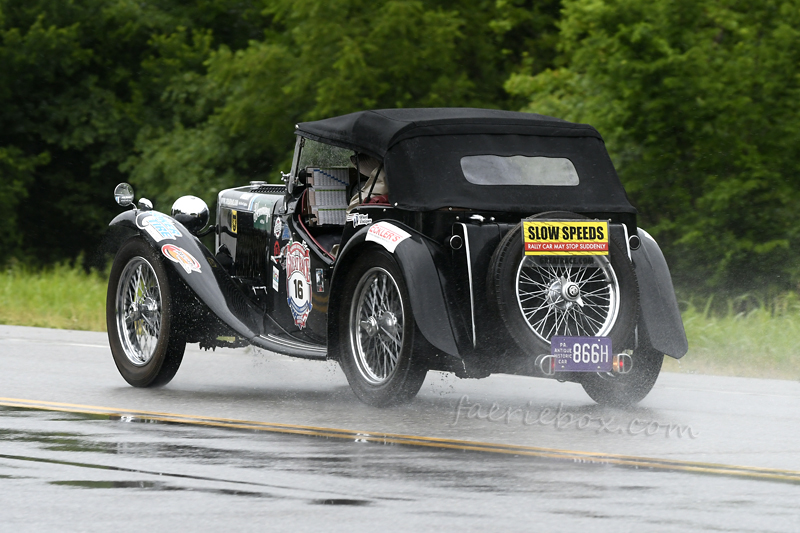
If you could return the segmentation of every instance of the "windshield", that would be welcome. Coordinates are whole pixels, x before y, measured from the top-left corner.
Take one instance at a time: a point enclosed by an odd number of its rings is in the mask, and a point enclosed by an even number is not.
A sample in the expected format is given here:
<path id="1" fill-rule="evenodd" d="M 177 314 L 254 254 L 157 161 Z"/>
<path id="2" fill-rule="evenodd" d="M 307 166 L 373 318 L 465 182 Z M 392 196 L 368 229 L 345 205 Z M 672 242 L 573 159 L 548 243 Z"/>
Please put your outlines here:
<path id="1" fill-rule="evenodd" d="M 353 166 L 350 159 L 354 152 L 352 150 L 338 147 L 308 139 L 304 139 L 300 154 L 298 169 L 313 167 L 319 168 L 340 167 L 348 167 Z"/>

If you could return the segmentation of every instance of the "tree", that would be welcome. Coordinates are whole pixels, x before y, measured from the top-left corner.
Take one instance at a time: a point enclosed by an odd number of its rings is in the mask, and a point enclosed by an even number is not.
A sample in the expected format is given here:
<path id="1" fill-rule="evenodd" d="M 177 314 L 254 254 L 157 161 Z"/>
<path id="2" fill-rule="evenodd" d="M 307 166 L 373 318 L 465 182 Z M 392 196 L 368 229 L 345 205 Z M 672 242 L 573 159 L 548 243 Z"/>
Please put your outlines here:
<path id="1" fill-rule="evenodd" d="M 136 144 L 138 153 L 126 163 L 133 182 L 163 203 L 189 191 L 212 202 L 214 191 L 251 179 L 278 181 L 278 170 L 288 170 L 294 138 L 291 134 L 295 123 L 373 108 L 456 106 L 509 107 L 512 103 L 502 84 L 521 57 L 541 68 L 550 66 L 559 2 L 551 0 L 535 3 L 521 0 L 493 2 L 469 0 L 420 1 L 416 0 L 274 0 L 266 3 L 264 14 L 272 21 L 262 40 L 252 40 L 246 48 L 234 52 L 224 45 L 211 53 L 206 65 L 208 73 L 198 81 L 193 108 L 187 107 L 174 114 L 172 126 L 142 129 Z M 186 91 L 167 91 L 165 98 L 170 101 Z"/>
<path id="2" fill-rule="evenodd" d="M 796 0 L 767 0 L 757 3 L 734 0 L 594 0 L 586 1 L 566 0 L 560 27 L 560 67 L 534 75 L 513 74 L 505 86 L 511 93 L 528 98 L 527 109 L 594 124 L 604 136 L 621 177 L 640 214 L 641 223 L 662 243 L 679 284 L 685 287 L 746 290 L 796 287 L 800 254 L 796 208 L 800 194 L 798 178 L 800 82 L 795 69 L 800 62 L 800 2 Z"/>
<path id="3" fill-rule="evenodd" d="M 40 264 L 93 252 L 110 219 L 119 210 L 110 199 L 114 186 L 129 176 L 119 167 L 129 156 L 141 127 L 154 127 L 169 119 L 161 95 L 180 80 L 184 89 L 193 75 L 204 69 L 203 62 L 214 45 L 239 46 L 246 43 L 246 37 L 259 35 L 264 24 L 260 7 L 253 12 L 252 3 L 239 0 L 199 0 L 190 8 L 177 0 L 160 0 L 148 3 L 125 0 L 0 0 L 0 195 L 0 204 L 5 222 L 0 238 L 4 261 L 13 256 L 27 262 Z M 238 21 L 238 33 L 229 35 L 231 43 L 213 38 L 213 28 L 205 26 L 223 13 Z"/>
<path id="4" fill-rule="evenodd" d="M 166 0 L 0 0 L 0 204 L 6 225 L 0 239 L 4 262 L 10 255 L 32 263 L 46 263 L 93 252 L 116 208 L 110 197 L 116 183 L 130 180 L 138 194 L 154 199 L 157 209 L 166 210 L 179 195 L 194 193 L 213 205 L 216 191 L 254 179 L 276 180 L 278 169 L 288 169 L 294 123 L 369 108 L 423 106 L 517 107 L 523 103 L 504 91 L 503 82 L 519 64 L 535 73 L 551 65 L 559 0 Z"/>

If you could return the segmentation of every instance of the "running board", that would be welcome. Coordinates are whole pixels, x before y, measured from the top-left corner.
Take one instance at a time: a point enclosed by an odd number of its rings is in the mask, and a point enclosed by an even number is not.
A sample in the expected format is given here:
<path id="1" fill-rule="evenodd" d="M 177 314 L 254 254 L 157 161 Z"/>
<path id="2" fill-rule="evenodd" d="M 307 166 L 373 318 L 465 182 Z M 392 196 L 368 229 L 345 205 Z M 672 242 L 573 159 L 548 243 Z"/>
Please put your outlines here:
<path id="1" fill-rule="evenodd" d="M 278 353 L 307 359 L 324 360 L 327 358 L 327 349 L 325 346 L 302 342 L 298 340 L 281 338 L 271 334 L 265 335 L 258 335 L 249 340 L 250 342 L 259 347 Z"/>

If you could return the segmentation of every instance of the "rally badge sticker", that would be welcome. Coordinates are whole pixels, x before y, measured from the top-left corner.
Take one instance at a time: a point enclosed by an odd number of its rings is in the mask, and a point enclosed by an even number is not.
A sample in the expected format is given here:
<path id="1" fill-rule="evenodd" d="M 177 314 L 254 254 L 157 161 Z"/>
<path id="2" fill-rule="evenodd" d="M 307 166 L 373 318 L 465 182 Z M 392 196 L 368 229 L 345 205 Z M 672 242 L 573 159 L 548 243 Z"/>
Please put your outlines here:
<path id="1" fill-rule="evenodd" d="M 270 258 L 276 265 L 281 257 L 282 252 L 280 247 L 280 243 L 276 240 L 273 246 L 273 250 Z"/>
<path id="2" fill-rule="evenodd" d="M 197 260 L 188 252 L 182 248 L 171 244 L 164 244 L 161 249 L 162 253 L 165 257 L 181 266 L 185 271 L 188 274 L 192 272 L 201 272 L 201 266 Z"/>
<path id="3" fill-rule="evenodd" d="M 323 269 L 316 269 L 316 284 L 317 292 L 325 292 L 325 288 L 324 271 Z"/>
<path id="4" fill-rule="evenodd" d="M 156 243 L 165 240 L 174 240 L 182 235 L 173 222 L 168 216 L 158 212 L 146 212 L 137 217 L 136 221 L 137 227 L 146 231 Z"/>
<path id="5" fill-rule="evenodd" d="M 356 227 L 363 225 L 368 225 L 372 223 L 372 219 L 366 214 L 352 213 L 346 214 L 346 222 L 352 222 L 353 226 Z"/>
<path id="6" fill-rule="evenodd" d="M 522 220 L 524 255 L 608 255 L 609 247 L 609 230 L 607 221 L 587 220 L 535 220 Z"/>
<path id="7" fill-rule="evenodd" d="M 280 272 L 277 266 L 273 265 L 272 270 L 272 286 L 273 290 L 277 293 L 279 290 Z"/>
<path id="8" fill-rule="evenodd" d="M 304 243 L 296 242 L 290 242 L 284 250 L 286 273 L 287 301 L 296 325 L 300 328 L 304 328 L 311 308 L 311 293 L 310 260 L 308 247 Z"/>
<path id="9" fill-rule="evenodd" d="M 279 239 L 281 235 L 282 229 L 283 224 L 281 219 L 276 217 L 274 225 L 274 235 L 276 239 Z"/>

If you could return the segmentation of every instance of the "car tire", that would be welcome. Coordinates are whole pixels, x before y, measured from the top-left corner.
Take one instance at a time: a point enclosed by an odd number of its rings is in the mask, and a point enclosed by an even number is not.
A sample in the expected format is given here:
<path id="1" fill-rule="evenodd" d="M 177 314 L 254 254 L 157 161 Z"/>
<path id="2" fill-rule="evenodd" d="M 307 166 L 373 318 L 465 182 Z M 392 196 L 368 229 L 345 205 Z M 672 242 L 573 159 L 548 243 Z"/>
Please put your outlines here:
<path id="1" fill-rule="evenodd" d="M 571 267 L 569 274 L 564 266 L 539 265 L 533 256 L 524 256 L 521 223 L 504 235 L 491 260 L 487 281 L 489 302 L 507 332 L 524 355 L 533 356 L 550 353 L 550 338 L 556 335 L 589 336 L 606 336 L 612 339 L 612 348 L 631 346 L 638 317 L 638 287 L 635 272 L 624 248 L 612 238 L 609 239 L 609 256 L 586 256 L 589 264 Z M 562 292 L 566 286 L 561 278 L 578 285 L 580 300 L 568 303 Z M 586 218 L 570 212 L 549 212 L 537 215 L 538 218 L 572 220 Z"/>
<path id="2" fill-rule="evenodd" d="M 131 385 L 137 387 L 154 387 L 166 385 L 175 375 L 182 361 L 186 343 L 174 323 L 174 301 L 172 285 L 162 259 L 149 245 L 139 238 L 133 238 L 126 242 L 116 254 L 111 270 L 107 295 L 106 316 L 109 341 L 114 361 L 122 377 Z"/>
<path id="3" fill-rule="evenodd" d="M 659 375 L 664 355 L 648 347 L 635 350 L 632 357 L 633 363 L 630 373 L 624 374 L 598 373 L 587 373 L 582 377 L 581 384 L 588 395 L 598 404 L 613 407 L 628 407 L 641 401 L 652 389 Z"/>
<path id="4" fill-rule="evenodd" d="M 403 276 L 394 258 L 383 249 L 373 248 L 361 255 L 351 268 L 345 284 L 343 301 L 339 311 L 339 323 L 342 330 L 339 336 L 339 361 L 353 391 L 360 400 L 375 407 L 385 407 L 409 402 L 417 394 L 428 372 L 424 361 L 414 357 L 414 342 L 417 331 L 409 296 Z"/>

